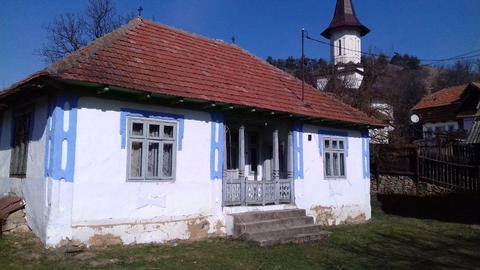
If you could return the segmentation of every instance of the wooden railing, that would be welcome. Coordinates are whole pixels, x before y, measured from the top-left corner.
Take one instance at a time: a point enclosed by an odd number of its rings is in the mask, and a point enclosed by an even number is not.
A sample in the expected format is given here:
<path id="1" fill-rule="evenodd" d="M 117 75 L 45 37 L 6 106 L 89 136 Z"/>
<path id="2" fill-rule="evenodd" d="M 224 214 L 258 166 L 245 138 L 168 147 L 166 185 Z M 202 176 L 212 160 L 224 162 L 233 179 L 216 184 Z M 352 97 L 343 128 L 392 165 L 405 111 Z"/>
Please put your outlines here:
<path id="1" fill-rule="evenodd" d="M 226 206 L 255 205 L 287 204 L 294 202 L 294 185 L 293 180 L 283 179 L 267 181 L 258 181 L 243 179 L 227 179 L 229 178 L 223 180 L 223 205 Z"/>

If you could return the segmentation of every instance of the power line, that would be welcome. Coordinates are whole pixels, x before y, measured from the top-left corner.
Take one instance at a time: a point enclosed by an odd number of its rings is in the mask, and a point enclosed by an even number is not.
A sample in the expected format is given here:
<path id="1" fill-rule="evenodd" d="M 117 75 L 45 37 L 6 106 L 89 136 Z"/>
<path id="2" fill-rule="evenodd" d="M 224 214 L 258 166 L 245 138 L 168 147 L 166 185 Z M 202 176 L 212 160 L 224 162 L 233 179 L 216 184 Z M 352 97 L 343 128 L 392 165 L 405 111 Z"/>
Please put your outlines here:
<path id="1" fill-rule="evenodd" d="M 480 48 L 475 50 L 471 51 L 452 57 L 441 59 L 423 59 L 417 58 L 419 61 L 424 62 L 432 62 L 437 63 L 456 60 L 462 60 L 472 58 L 480 57 L 480 54 L 478 54 L 470 55 L 470 54 L 478 52 L 480 52 Z M 313 38 L 308 35 L 308 32 L 306 32 L 305 38 L 334 48 L 342 48 L 340 49 L 351 51 L 365 55 L 380 57 L 383 56 L 392 58 L 391 57 L 391 56 L 384 54 L 379 54 L 361 51 L 362 50 L 356 50 L 338 46 L 325 41 L 320 40 Z"/>

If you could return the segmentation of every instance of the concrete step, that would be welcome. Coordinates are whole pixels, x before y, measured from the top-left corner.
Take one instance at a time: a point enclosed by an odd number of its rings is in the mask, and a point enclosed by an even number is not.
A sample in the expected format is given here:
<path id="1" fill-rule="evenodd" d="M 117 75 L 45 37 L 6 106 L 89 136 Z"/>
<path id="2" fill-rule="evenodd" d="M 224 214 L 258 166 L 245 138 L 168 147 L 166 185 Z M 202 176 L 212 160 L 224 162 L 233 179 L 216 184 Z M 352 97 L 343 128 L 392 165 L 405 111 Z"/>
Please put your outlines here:
<path id="1" fill-rule="evenodd" d="M 303 216 L 301 217 L 294 217 L 274 219 L 240 223 L 235 224 L 234 237 L 238 237 L 245 233 L 258 233 L 268 231 L 272 231 L 284 229 L 297 226 L 313 224 L 314 222 L 313 217 L 307 216 Z"/>
<path id="2" fill-rule="evenodd" d="M 262 247 L 271 246 L 280 244 L 295 243 L 302 243 L 327 240 L 330 236 L 330 232 L 326 231 L 320 231 L 320 232 L 304 234 L 298 234 L 279 237 L 272 237 L 256 238 L 248 241 L 250 241 Z"/>
<path id="3" fill-rule="evenodd" d="M 308 234 L 312 234 L 319 233 L 323 231 L 321 225 L 311 224 L 306 225 L 292 226 L 291 227 L 274 230 L 262 231 L 261 232 L 249 233 L 248 232 L 241 235 L 241 239 L 247 240 L 264 239 L 268 238 L 269 239 L 278 239 L 286 237 L 293 237 L 297 235 Z"/>
<path id="4" fill-rule="evenodd" d="M 303 217 L 307 214 L 304 209 L 284 209 L 286 210 L 263 211 L 257 211 L 235 214 L 232 215 L 234 219 L 234 224 L 252 222 L 266 220 L 280 219 L 285 218 Z"/>

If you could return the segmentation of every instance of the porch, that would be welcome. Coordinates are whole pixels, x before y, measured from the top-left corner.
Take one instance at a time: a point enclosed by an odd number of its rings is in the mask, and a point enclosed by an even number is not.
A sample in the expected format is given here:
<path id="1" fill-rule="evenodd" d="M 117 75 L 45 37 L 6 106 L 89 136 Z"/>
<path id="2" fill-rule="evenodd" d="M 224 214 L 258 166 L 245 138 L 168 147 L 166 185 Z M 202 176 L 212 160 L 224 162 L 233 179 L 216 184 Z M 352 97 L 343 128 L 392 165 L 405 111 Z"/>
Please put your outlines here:
<path id="1" fill-rule="evenodd" d="M 225 121 L 223 143 L 224 148 L 223 155 L 222 194 L 223 206 L 259 206 L 281 204 L 294 204 L 294 145 L 293 126 L 288 123 L 255 121 L 253 120 L 247 123 L 233 121 Z"/>

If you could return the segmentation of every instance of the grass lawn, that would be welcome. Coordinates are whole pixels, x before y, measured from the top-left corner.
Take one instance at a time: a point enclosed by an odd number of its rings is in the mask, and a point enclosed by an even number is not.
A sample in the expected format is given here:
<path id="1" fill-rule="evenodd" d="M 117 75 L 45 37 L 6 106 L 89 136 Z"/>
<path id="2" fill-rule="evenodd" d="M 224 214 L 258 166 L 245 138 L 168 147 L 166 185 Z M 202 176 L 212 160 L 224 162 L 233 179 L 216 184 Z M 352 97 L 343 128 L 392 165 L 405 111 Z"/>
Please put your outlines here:
<path id="1" fill-rule="evenodd" d="M 374 201 L 373 220 L 367 224 L 329 228 L 332 233 L 331 239 L 324 243 L 283 245 L 271 248 L 259 248 L 244 242 L 219 239 L 172 245 L 146 245 L 91 249 L 73 256 L 64 254 L 59 250 L 45 250 L 32 234 L 14 235 L 6 236 L 0 243 L 0 269 L 81 269 L 92 268 L 125 269 L 129 268 L 152 269 L 303 269 L 480 269 L 480 229 L 470 225 L 388 215 L 382 212 L 378 202 Z"/>

